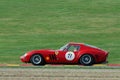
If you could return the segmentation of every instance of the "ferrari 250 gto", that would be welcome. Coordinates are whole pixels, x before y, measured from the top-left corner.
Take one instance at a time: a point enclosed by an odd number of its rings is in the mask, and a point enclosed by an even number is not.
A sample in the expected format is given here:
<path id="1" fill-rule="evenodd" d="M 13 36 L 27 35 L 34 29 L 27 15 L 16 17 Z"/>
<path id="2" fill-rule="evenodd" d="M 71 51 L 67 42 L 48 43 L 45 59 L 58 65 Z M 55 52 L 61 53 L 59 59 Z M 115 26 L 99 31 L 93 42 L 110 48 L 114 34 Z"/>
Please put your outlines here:
<path id="1" fill-rule="evenodd" d="M 108 56 L 108 52 L 97 47 L 90 45 L 82 43 L 79 43 L 71 42 L 67 44 L 60 48 L 61 49 L 55 50 L 47 49 L 33 50 L 26 53 L 22 56 L 20 58 L 22 62 L 27 63 L 32 63 L 34 65 L 38 65 L 53 64 L 79 64 L 87 66 L 92 65 L 98 63 L 106 62 L 107 56 Z"/>

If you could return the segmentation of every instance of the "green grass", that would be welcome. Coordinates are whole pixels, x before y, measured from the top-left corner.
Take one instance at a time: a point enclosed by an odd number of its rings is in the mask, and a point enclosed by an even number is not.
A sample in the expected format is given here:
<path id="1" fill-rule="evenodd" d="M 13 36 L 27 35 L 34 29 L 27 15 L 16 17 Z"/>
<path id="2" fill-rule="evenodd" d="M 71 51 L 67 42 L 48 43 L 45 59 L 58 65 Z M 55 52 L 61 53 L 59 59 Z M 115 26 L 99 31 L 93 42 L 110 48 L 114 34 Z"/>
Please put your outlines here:
<path id="1" fill-rule="evenodd" d="M 26 52 L 35 49 L 42 49 L 46 48 L 57 49 L 68 42 L 79 42 L 91 44 L 106 50 L 110 52 L 108 59 L 109 63 L 115 63 L 120 64 L 120 11 L 120 0 L 0 0 L 0 63 L 19 63 L 21 64 L 19 57 L 25 53 Z"/>

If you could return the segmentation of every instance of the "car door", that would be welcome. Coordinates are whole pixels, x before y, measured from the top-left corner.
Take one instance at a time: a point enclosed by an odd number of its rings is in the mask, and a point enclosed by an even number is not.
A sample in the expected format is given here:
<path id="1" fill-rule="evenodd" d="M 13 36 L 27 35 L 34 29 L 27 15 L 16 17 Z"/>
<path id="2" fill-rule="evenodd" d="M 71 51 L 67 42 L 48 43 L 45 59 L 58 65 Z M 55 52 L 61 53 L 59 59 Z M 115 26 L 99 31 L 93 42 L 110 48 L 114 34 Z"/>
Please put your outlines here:
<path id="1" fill-rule="evenodd" d="M 67 50 L 55 52 L 57 53 L 56 57 L 57 55 L 57 62 L 60 63 L 67 63 L 65 64 L 70 63 L 77 63 L 76 58 L 78 54 L 79 50 L 80 47 L 75 45 L 70 45 L 65 49 Z"/>

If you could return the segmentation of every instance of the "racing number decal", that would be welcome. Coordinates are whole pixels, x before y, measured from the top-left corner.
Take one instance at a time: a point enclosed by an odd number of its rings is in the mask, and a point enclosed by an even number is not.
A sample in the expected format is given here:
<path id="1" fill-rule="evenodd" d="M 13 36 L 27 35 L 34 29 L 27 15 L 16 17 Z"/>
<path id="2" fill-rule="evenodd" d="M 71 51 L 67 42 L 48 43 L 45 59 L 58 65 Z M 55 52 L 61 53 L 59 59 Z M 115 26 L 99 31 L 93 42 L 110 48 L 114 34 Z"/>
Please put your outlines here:
<path id="1" fill-rule="evenodd" d="M 72 61 L 75 57 L 75 54 L 72 52 L 67 52 L 65 55 L 66 60 Z"/>

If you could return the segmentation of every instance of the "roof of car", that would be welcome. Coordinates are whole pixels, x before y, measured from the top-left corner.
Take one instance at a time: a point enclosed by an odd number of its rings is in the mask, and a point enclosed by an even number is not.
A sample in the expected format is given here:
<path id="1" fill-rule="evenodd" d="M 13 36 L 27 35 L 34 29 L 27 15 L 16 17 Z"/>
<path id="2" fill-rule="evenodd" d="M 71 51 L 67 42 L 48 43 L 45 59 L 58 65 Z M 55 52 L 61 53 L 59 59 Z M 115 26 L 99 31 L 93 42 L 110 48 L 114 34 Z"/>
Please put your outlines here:
<path id="1" fill-rule="evenodd" d="M 79 45 L 83 45 L 85 43 L 81 43 L 73 42 L 69 42 L 69 44 Z"/>

